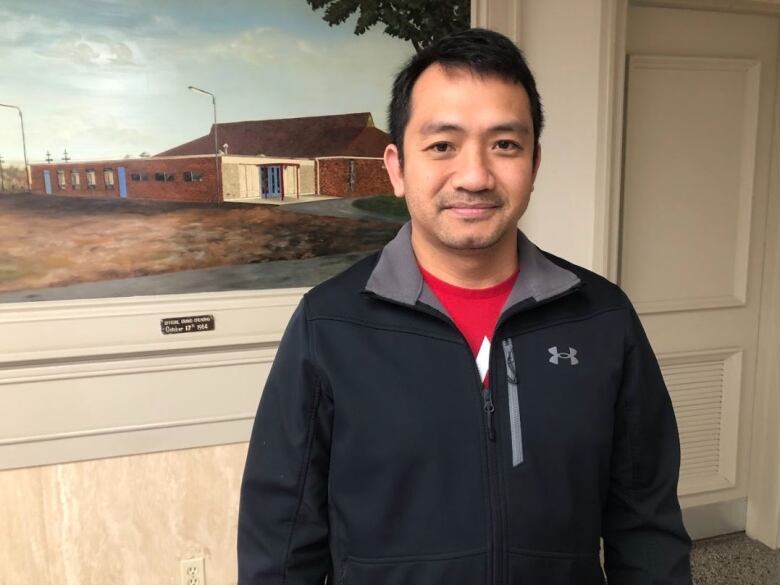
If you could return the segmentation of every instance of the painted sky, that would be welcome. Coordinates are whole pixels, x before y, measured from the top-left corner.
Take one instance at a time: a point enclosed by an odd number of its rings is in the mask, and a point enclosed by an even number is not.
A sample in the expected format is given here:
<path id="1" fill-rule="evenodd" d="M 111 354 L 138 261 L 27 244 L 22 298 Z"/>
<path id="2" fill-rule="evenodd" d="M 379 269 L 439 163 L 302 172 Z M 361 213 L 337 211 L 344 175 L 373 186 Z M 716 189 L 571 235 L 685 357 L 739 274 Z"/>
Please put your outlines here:
<path id="1" fill-rule="evenodd" d="M 393 75 L 414 52 L 410 43 L 386 36 L 378 26 L 360 37 L 353 34 L 353 21 L 332 28 L 302 0 L 81 0 L 73 3 L 60 0 L 0 0 L 0 102 L 21 106 L 24 115 L 29 162 L 42 162 L 48 149 L 57 161 L 66 147 L 74 160 L 136 156 L 142 152 L 156 153 L 207 133 L 213 119 L 210 98 L 187 90 L 188 85 L 200 86 L 216 95 L 220 122 L 366 111 L 372 112 L 376 125 L 386 130 L 386 109 Z M 0 108 L 0 154 L 8 161 L 22 161 L 20 120 L 15 110 Z"/>

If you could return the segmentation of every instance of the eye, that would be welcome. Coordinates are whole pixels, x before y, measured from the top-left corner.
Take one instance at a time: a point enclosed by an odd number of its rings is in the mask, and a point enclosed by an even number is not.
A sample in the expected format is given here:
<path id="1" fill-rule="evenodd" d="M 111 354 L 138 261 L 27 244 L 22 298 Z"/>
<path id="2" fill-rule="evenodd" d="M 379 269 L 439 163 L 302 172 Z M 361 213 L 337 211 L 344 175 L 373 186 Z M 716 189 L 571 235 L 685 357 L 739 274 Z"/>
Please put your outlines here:
<path id="1" fill-rule="evenodd" d="M 507 151 L 522 150 L 521 146 L 517 143 L 513 141 L 509 140 L 498 140 L 495 145 L 498 150 Z"/>
<path id="2" fill-rule="evenodd" d="M 453 148 L 451 144 L 446 142 L 438 142 L 429 146 L 428 149 L 435 153 L 445 153 L 449 152 Z"/>

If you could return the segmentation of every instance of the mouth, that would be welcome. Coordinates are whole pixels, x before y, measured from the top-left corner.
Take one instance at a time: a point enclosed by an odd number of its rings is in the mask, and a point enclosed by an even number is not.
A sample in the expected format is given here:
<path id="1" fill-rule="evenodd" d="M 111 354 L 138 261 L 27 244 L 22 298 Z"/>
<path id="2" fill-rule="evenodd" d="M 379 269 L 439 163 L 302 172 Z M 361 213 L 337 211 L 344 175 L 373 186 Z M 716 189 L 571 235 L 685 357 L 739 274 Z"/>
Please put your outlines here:
<path id="1" fill-rule="evenodd" d="M 486 203 L 472 204 L 462 204 L 456 203 L 445 206 L 443 210 L 450 212 L 455 215 L 462 218 L 482 218 L 490 215 L 499 208 L 499 205 Z"/>

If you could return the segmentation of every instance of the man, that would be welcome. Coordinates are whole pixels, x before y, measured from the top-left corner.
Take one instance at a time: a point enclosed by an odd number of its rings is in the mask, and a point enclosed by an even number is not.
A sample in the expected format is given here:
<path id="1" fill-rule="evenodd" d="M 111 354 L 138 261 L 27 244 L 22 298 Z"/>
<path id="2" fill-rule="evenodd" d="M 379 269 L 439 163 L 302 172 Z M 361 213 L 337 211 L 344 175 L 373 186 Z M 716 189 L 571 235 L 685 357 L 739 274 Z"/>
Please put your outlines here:
<path id="1" fill-rule="evenodd" d="M 630 302 L 616 286 L 589 271 L 538 250 L 516 227 L 528 204 L 541 157 L 542 110 L 534 81 L 521 54 L 509 40 L 495 32 L 473 29 L 442 40 L 414 57 L 395 80 L 389 116 L 392 138 L 384 157 L 396 196 L 405 197 L 412 219 L 383 250 L 306 293 L 286 330 L 262 396 L 248 453 L 239 510 L 239 582 L 243 585 L 319 585 L 325 582 L 349 585 L 588 585 L 604 583 L 598 548 L 602 537 L 609 585 L 690 584 L 690 540 L 682 524 L 677 495 L 679 441 L 671 403 L 654 356 Z"/>

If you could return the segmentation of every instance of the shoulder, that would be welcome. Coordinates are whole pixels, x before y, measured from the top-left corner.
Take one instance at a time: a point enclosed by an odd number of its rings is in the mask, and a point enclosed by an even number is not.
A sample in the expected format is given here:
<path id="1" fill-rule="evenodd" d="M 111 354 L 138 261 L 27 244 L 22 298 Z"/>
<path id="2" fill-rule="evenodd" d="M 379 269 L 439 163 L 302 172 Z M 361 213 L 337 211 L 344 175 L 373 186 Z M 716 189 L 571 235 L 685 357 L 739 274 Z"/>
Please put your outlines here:
<path id="1" fill-rule="evenodd" d="M 367 295 L 361 294 L 379 258 L 380 250 L 370 254 L 344 270 L 310 289 L 304 296 L 307 307 L 307 313 L 310 318 L 326 315 L 351 314 L 362 304 L 368 301 Z"/>
<path id="2" fill-rule="evenodd" d="M 595 272 L 543 250 L 540 250 L 548 260 L 576 275 L 581 281 L 580 293 L 594 309 L 631 309 L 632 305 L 627 295 L 621 287 L 599 274 Z"/>

